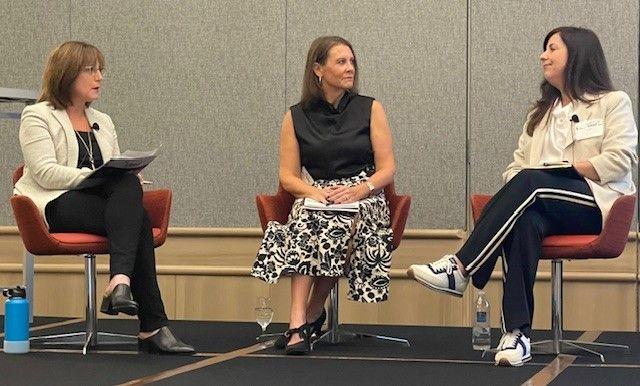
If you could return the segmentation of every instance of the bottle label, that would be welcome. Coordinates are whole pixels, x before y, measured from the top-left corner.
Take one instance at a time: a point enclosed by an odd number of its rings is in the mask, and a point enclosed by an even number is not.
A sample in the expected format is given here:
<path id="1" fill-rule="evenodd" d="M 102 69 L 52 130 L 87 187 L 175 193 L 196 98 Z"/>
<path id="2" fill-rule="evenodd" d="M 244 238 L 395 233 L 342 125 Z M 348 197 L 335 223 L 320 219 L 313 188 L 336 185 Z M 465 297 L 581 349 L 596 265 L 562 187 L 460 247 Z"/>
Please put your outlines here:
<path id="1" fill-rule="evenodd" d="M 476 314 L 476 321 L 479 323 L 486 323 L 487 321 L 487 312 L 483 311 L 477 311 Z"/>

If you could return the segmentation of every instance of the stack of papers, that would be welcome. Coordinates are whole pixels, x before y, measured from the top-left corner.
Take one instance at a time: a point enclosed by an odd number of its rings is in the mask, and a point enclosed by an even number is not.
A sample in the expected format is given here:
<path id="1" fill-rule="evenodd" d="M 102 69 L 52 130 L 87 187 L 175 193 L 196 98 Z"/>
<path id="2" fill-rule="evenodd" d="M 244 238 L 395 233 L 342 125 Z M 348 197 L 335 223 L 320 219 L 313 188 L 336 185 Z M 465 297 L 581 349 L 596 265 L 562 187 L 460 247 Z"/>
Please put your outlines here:
<path id="1" fill-rule="evenodd" d="M 358 213 L 359 209 L 360 202 L 358 201 L 352 203 L 338 204 L 325 204 L 316 200 L 309 198 L 304 198 L 303 204 L 303 208 L 308 210 L 329 211 L 334 211 L 351 212 Z"/>
<path id="2" fill-rule="evenodd" d="M 137 174 L 154 160 L 158 154 L 159 148 L 149 151 L 134 151 L 128 150 L 121 154 L 113 157 L 106 163 L 96 169 L 83 180 L 75 189 L 81 189 L 98 186 L 104 183 L 110 178 L 121 175 L 125 173 L 130 173 Z"/>
<path id="3" fill-rule="evenodd" d="M 531 165 L 524 168 L 526 169 L 553 169 L 570 168 L 574 165 L 568 162 L 558 162 L 556 163 L 543 163 L 539 165 Z"/>
<path id="4" fill-rule="evenodd" d="M 128 150 L 121 154 L 113 157 L 104 165 L 94 171 L 94 173 L 103 168 L 125 169 L 130 171 L 137 170 L 136 173 L 141 170 L 149 164 L 156 158 L 159 148 L 157 148 L 151 151 L 134 151 Z"/>

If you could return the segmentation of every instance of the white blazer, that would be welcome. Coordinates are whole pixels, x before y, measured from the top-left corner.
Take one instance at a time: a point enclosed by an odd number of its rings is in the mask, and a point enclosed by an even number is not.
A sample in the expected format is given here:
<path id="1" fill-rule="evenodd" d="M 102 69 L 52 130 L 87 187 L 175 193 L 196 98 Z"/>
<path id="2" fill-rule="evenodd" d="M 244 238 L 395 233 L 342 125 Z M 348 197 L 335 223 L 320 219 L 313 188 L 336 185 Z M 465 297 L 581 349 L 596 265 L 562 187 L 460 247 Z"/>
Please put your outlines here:
<path id="1" fill-rule="evenodd" d="M 22 113 L 19 135 L 19 139 L 24 159 L 24 170 L 23 175 L 14 187 L 13 194 L 24 195 L 32 199 L 40 211 L 46 223 L 44 211 L 47 204 L 64 193 L 74 188 L 91 173 L 91 169 L 87 168 L 77 169 L 79 151 L 77 138 L 69 118 L 65 110 L 57 110 L 48 102 L 42 102 L 25 107 Z M 99 124 L 99 130 L 93 130 L 105 163 L 114 155 L 120 154 L 116 133 L 113 122 L 109 116 L 92 108 L 87 108 L 85 112 L 90 125 Z"/>
<path id="2" fill-rule="evenodd" d="M 628 95 L 621 91 L 613 91 L 596 96 L 585 96 L 590 102 L 573 101 L 574 105 L 573 114 L 577 115 L 579 122 L 571 126 L 572 133 L 567 136 L 563 156 L 572 163 L 587 160 L 591 163 L 600 177 L 600 181 L 586 180 L 593 192 L 597 204 L 601 210 L 604 223 L 616 197 L 635 193 L 636 188 L 632 179 L 632 167 L 637 164 L 637 128 L 634 120 L 631 101 Z M 530 137 L 526 132 L 526 123 L 513 156 L 514 160 L 507 168 L 502 176 L 506 183 L 521 170 L 529 166 L 539 165 L 544 142 L 549 125 L 549 110 Z"/>

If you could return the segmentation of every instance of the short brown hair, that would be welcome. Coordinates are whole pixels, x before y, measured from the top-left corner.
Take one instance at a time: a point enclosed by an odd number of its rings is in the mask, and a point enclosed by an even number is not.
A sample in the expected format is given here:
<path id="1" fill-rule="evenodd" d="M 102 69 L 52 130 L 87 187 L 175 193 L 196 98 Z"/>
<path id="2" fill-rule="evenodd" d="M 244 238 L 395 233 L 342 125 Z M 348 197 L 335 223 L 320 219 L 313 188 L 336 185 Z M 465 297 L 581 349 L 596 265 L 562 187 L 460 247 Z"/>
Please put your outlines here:
<path id="1" fill-rule="evenodd" d="M 71 105 L 71 88 L 73 83 L 85 66 L 94 66 L 97 62 L 100 67 L 104 67 L 104 55 L 94 46 L 85 42 L 75 41 L 68 41 L 59 45 L 51 51 L 47 60 L 43 76 L 42 86 L 38 102 L 47 101 L 51 103 L 55 109 L 64 109 Z"/>
<path id="2" fill-rule="evenodd" d="M 322 65 L 326 63 L 330 49 L 337 45 L 345 45 L 350 49 L 354 56 L 354 66 L 355 72 L 353 86 L 350 91 L 356 93 L 358 92 L 358 78 L 359 74 L 355 52 L 350 42 L 343 38 L 338 36 L 322 36 L 315 39 L 312 43 L 308 52 L 304 75 L 303 79 L 302 94 L 300 103 L 304 105 L 314 99 L 323 99 L 324 97 L 320 84 L 314 72 L 314 67 L 316 63 Z"/>

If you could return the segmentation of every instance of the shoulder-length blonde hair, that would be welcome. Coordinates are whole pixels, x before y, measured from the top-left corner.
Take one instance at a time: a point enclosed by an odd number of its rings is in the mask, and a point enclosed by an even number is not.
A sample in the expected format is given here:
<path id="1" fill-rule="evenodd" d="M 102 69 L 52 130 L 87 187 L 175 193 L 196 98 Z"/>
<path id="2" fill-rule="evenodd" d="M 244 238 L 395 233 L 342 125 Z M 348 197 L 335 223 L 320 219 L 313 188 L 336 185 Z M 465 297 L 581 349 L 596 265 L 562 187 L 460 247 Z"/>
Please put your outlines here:
<path id="1" fill-rule="evenodd" d="M 75 41 L 68 41 L 59 45 L 52 50 L 48 57 L 43 75 L 42 86 L 38 102 L 47 101 L 51 103 L 55 109 L 64 110 L 71 104 L 71 92 L 74 81 L 86 66 L 94 66 L 97 64 L 102 68 L 105 62 L 103 54 L 94 46 L 85 42 Z"/>
<path id="2" fill-rule="evenodd" d="M 355 52 L 350 42 L 343 38 L 338 36 L 323 36 L 315 39 L 312 43 L 308 52 L 304 75 L 303 79 L 302 92 L 300 103 L 305 105 L 314 99 L 323 99 L 324 97 L 319 81 L 314 72 L 314 68 L 316 64 L 323 65 L 326 63 L 330 49 L 337 45 L 345 45 L 350 49 L 354 56 L 354 66 L 355 72 L 353 86 L 350 91 L 354 93 L 358 93 L 358 82 L 359 72 Z"/>

